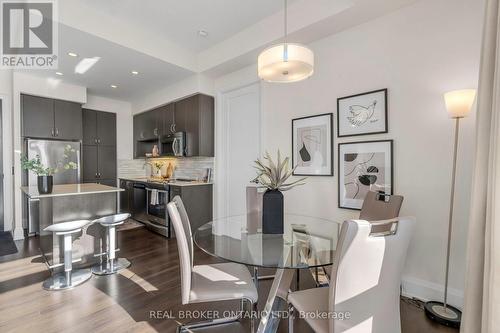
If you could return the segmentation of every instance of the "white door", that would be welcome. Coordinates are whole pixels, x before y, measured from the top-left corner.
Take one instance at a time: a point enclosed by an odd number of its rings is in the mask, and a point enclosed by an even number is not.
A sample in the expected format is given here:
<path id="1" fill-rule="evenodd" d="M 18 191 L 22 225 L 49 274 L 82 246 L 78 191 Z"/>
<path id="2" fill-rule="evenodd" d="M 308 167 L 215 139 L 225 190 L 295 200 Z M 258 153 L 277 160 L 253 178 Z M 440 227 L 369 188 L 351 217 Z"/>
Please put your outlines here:
<path id="1" fill-rule="evenodd" d="M 221 105 L 218 110 L 217 129 L 216 189 L 216 216 L 220 217 L 246 214 L 246 187 L 256 175 L 252 162 L 260 156 L 261 135 L 260 122 L 260 94 L 259 83 L 220 94 Z"/>

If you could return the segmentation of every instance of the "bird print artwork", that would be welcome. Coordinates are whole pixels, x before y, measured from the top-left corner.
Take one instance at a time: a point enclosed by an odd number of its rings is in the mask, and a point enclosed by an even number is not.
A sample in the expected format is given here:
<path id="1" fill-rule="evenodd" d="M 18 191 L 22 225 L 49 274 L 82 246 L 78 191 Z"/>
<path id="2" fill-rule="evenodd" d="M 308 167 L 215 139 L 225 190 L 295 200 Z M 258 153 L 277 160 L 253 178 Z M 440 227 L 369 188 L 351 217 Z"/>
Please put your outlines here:
<path id="1" fill-rule="evenodd" d="M 353 105 L 349 106 L 349 110 L 350 116 L 346 116 L 349 122 L 353 127 L 359 127 L 363 125 L 369 121 L 369 122 L 373 123 L 378 121 L 378 119 L 373 119 L 377 102 L 375 99 L 370 105 L 366 107 L 361 105 Z"/>

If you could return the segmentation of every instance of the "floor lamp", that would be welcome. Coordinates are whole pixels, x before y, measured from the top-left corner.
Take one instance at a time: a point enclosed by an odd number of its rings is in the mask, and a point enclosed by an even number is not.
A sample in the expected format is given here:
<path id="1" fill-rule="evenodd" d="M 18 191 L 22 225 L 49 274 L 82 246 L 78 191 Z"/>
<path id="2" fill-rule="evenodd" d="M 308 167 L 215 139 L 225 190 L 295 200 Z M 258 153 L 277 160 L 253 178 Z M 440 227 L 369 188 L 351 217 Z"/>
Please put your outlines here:
<path id="1" fill-rule="evenodd" d="M 455 120 L 455 131 L 454 144 L 453 163 L 449 219 L 446 260 L 445 283 L 444 292 L 444 301 L 440 302 L 432 301 L 425 303 L 425 314 L 431 319 L 443 325 L 454 327 L 459 327 L 461 319 L 461 311 L 448 304 L 448 292 L 449 270 L 450 251 L 452 230 L 454 200 L 458 142 L 459 134 L 459 120 L 467 116 L 469 113 L 473 104 L 476 92 L 474 89 L 467 89 L 448 92 L 444 96 L 446 107 L 451 118 Z"/>

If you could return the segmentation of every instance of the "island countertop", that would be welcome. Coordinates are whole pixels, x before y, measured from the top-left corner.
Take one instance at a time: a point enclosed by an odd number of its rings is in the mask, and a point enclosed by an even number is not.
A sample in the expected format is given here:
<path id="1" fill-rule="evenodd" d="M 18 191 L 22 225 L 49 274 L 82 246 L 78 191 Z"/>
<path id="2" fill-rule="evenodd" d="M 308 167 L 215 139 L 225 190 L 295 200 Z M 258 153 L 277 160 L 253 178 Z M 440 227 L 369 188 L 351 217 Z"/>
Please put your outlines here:
<path id="1" fill-rule="evenodd" d="M 48 194 L 39 194 L 37 186 L 32 186 L 28 187 L 26 186 L 20 188 L 30 199 L 35 199 L 55 197 L 61 197 L 83 195 L 106 193 L 120 192 L 125 190 L 124 189 L 93 183 L 87 183 L 83 184 L 72 184 L 54 185 L 52 193 Z"/>

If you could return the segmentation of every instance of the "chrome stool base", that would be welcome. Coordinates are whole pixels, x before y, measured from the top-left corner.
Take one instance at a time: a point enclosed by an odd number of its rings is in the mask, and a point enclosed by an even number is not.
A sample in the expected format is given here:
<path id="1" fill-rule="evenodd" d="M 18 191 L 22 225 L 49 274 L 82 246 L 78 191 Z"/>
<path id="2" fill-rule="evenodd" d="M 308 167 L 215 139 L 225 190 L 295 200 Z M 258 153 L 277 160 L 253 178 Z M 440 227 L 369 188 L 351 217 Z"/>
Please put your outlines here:
<path id="1" fill-rule="evenodd" d="M 62 272 L 55 274 L 43 282 L 42 288 L 49 291 L 70 289 L 83 283 L 90 279 L 92 275 L 91 271 L 88 269 L 79 269 L 71 271 L 71 284 L 67 284 L 66 276 L 65 272 Z"/>
<path id="2" fill-rule="evenodd" d="M 123 258 L 117 258 L 113 260 L 113 264 L 112 266 L 110 261 L 103 262 L 102 264 L 98 264 L 92 267 L 91 269 L 93 274 L 100 275 L 109 275 L 114 274 L 123 269 L 127 268 L 132 264 L 127 259 Z"/>

